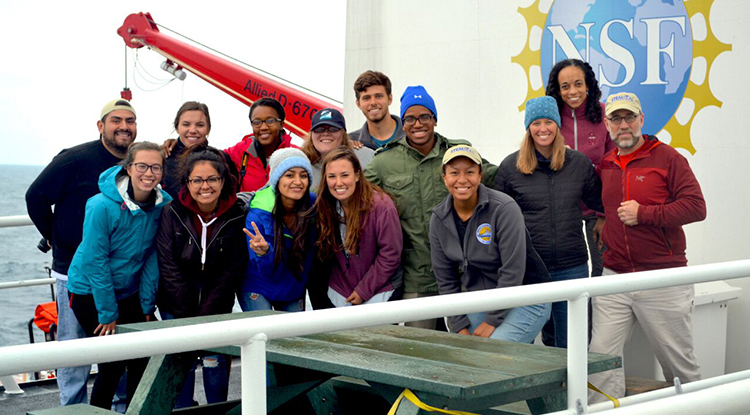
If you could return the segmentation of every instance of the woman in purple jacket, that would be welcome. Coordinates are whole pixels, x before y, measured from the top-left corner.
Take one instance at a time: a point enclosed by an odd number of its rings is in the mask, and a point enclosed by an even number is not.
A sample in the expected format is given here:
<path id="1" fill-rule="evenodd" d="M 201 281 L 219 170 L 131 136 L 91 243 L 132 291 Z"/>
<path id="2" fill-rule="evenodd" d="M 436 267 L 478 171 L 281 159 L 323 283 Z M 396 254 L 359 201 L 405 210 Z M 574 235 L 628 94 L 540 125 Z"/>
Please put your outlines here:
<path id="1" fill-rule="evenodd" d="M 333 258 L 328 287 L 328 297 L 336 307 L 388 301 L 397 287 L 401 286 L 401 277 L 398 271 L 403 244 L 401 227 L 397 211 L 392 200 L 381 188 L 368 182 L 363 175 L 360 163 L 353 151 L 345 147 L 339 147 L 328 154 L 323 161 L 316 205 L 318 214 L 320 234 L 317 243 L 320 259 L 324 261 Z"/>

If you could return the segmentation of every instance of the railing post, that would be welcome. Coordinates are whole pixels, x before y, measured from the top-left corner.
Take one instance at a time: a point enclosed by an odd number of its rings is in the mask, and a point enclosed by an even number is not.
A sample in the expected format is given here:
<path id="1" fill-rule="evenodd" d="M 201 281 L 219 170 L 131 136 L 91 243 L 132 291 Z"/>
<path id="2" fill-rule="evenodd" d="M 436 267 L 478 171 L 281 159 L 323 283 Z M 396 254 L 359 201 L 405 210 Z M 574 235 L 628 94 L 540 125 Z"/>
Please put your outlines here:
<path id="1" fill-rule="evenodd" d="M 567 357 L 568 361 L 567 370 L 567 391 L 568 409 L 575 411 L 577 407 L 583 408 L 583 412 L 587 413 L 587 392 L 588 358 L 587 354 L 588 342 L 588 310 L 589 294 L 585 292 L 574 299 L 568 300 L 568 308 L 567 313 L 568 327 Z"/>
<path id="2" fill-rule="evenodd" d="M 242 415 L 265 415 L 267 412 L 266 383 L 266 343 L 268 339 L 267 335 L 263 333 L 258 333 L 246 343 L 241 346 L 241 363 Z"/>

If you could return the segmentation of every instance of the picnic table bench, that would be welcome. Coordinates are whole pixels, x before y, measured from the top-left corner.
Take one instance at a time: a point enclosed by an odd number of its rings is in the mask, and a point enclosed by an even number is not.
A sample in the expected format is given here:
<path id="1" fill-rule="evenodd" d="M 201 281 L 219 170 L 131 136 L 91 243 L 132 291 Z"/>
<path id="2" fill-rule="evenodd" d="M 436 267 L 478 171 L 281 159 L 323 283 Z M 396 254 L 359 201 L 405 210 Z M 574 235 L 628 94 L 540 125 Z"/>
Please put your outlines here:
<path id="1" fill-rule="evenodd" d="M 567 358 L 565 349 L 560 349 L 481 338 L 395 325 L 382 326 L 271 340 L 267 344 L 268 379 L 267 402 L 269 412 L 297 396 L 308 393 L 316 413 L 337 413 L 334 385 L 347 382 L 336 376 L 343 376 L 364 381 L 353 385 L 394 402 L 404 389 L 409 388 L 423 403 L 436 407 L 486 414 L 507 414 L 520 413 L 515 409 L 498 409 L 494 407 L 525 400 L 532 415 L 551 412 L 567 408 L 566 388 Z M 153 356 L 127 413 L 170 413 L 181 386 L 195 358 L 195 353 Z M 262 316 L 274 313 L 265 311 L 232 314 L 133 324 L 118 326 L 118 333 L 122 333 Z M 590 353 L 588 359 L 589 374 L 621 367 L 621 357 Z M 205 350 L 204 354 L 222 353 L 234 356 L 241 355 L 238 345 Z M 407 400 L 402 400 L 397 414 L 414 414 L 425 413 Z M 213 407 L 210 413 L 240 413 L 236 402 Z"/>

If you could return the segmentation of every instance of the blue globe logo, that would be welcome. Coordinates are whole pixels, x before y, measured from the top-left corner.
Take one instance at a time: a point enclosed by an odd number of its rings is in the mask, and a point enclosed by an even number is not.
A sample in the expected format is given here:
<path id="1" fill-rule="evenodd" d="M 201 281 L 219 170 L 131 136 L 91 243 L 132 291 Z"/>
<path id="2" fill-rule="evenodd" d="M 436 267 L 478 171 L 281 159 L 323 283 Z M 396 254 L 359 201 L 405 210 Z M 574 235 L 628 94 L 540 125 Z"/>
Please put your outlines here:
<path id="1" fill-rule="evenodd" d="M 690 20 L 682 0 L 555 0 L 547 16 L 541 43 L 541 70 L 545 85 L 552 66 L 558 61 L 569 58 L 579 58 L 589 62 L 597 76 L 604 100 L 608 95 L 620 92 L 633 92 L 640 98 L 646 118 L 643 133 L 654 134 L 659 132 L 676 112 L 682 100 L 689 81 L 693 56 Z"/>

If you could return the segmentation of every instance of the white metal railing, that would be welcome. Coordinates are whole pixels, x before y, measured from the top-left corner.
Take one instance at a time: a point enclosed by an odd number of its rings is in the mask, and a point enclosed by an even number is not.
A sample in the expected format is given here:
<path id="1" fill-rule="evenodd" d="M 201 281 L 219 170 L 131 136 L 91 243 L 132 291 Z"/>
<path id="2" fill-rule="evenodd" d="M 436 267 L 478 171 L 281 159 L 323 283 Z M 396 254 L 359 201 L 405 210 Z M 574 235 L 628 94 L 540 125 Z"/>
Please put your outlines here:
<path id="1" fill-rule="evenodd" d="M 8 216 L 0 217 L 0 228 L 8 227 L 12 227 L 25 226 L 33 225 L 33 223 L 28 215 L 20 215 L 16 216 Z"/>
<path id="2" fill-rule="evenodd" d="M 745 277 L 750 276 L 750 260 L 729 262 L 601 277 L 431 297 L 337 309 L 332 309 L 202 324 L 199 329 L 194 326 L 172 328 L 104 337 L 16 346 L 0 348 L 0 375 L 39 370 L 51 367 L 68 367 L 164 354 L 184 352 L 231 345 L 241 345 L 243 415 L 266 414 L 266 398 L 265 344 L 266 340 L 417 320 L 559 301 L 568 301 L 568 371 L 567 375 L 568 409 L 559 414 L 578 414 L 587 411 L 587 303 L 589 297 L 624 292 Z"/>

